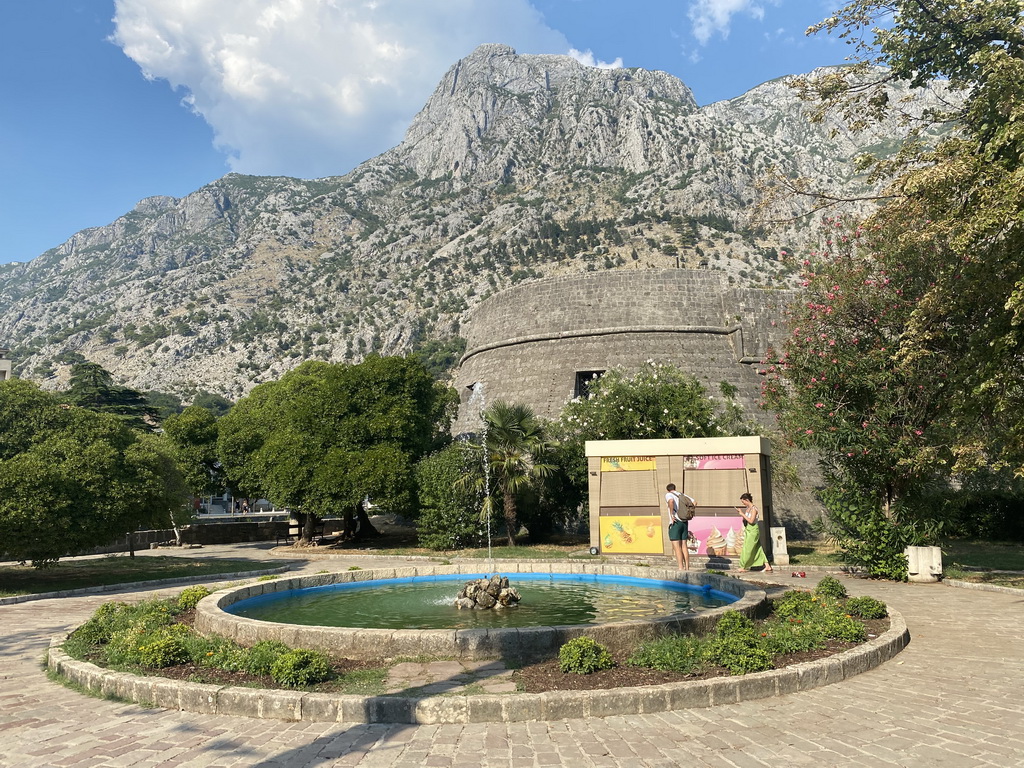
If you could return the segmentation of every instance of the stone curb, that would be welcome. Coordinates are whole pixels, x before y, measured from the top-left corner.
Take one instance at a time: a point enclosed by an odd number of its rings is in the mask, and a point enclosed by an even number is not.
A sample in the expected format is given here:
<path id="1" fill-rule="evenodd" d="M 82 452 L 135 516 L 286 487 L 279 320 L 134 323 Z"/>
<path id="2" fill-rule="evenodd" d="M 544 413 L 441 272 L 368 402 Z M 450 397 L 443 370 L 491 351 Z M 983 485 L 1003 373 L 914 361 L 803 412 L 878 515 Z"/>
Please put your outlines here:
<path id="1" fill-rule="evenodd" d="M 612 651 L 632 648 L 640 641 L 675 633 L 702 634 L 710 632 L 721 614 L 732 609 L 754 618 L 764 614 L 768 605 L 765 591 L 746 581 L 715 574 L 615 565 L 595 565 L 578 563 L 493 560 L 484 572 L 479 563 L 433 564 L 315 574 L 272 580 L 219 591 L 197 603 L 194 627 L 199 634 L 222 636 L 248 647 L 258 640 L 274 640 L 289 646 L 339 654 L 358 659 L 370 659 L 421 656 L 466 659 L 501 659 L 519 662 L 552 657 L 568 639 L 586 634 Z M 587 625 L 476 628 L 422 629 L 413 630 L 302 625 L 249 618 L 230 612 L 230 606 L 241 600 L 298 589 L 324 587 L 385 579 L 450 578 L 493 571 L 513 576 L 519 574 L 613 577 L 662 580 L 725 592 L 737 599 L 728 605 L 701 611 Z"/>
<path id="2" fill-rule="evenodd" d="M 250 578 L 266 575 L 275 575 L 288 572 L 292 566 L 280 566 L 273 569 L 232 573 L 209 574 L 202 576 L 190 576 L 135 582 L 128 582 L 43 593 L 39 593 L 0 598 L 0 606 L 45 599 L 69 597 L 149 588 L 157 588 L 165 586 L 229 579 Z"/>
<path id="3" fill-rule="evenodd" d="M 1024 589 L 997 585 L 970 582 L 958 580 L 944 579 L 943 583 L 951 587 L 979 591 L 983 591 L 996 592 L 1024 596 Z"/>
<path id="4" fill-rule="evenodd" d="M 540 693 L 432 696 L 424 697 L 338 695 L 212 685 L 114 672 L 70 658 L 59 648 L 67 636 L 52 638 L 47 657 L 47 668 L 90 691 L 145 705 L 193 712 L 292 721 L 359 723 L 446 724 L 532 721 L 633 715 L 705 707 L 790 694 L 838 682 L 871 669 L 894 657 L 910 643 L 910 634 L 902 615 L 890 609 L 890 628 L 879 637 L 828 658 L 806 662 L 779 669 L 739 676 L 638 687 L 587 691 L 555 691 Z"/>

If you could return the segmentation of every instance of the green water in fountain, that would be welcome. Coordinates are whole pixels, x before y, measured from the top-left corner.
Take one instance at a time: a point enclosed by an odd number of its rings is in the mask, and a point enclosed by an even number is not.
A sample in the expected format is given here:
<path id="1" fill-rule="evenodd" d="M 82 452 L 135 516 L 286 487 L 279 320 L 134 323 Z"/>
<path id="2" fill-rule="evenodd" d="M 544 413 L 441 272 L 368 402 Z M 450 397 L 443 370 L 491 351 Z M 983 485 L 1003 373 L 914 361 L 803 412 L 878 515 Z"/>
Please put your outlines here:
<path id="1" fill-rule="evenodd" d="M 569 574 L 513 574 L 510 581 L 523 597 L 516 607 L 488 610 L 458 609 L 453 606 L 458 591 L 466 582 L 487 574 L 464 574 L 453 577 L 386 580 L 310 588 L 270 594 L 238 602 L 227 609 L 233 614 L 266 621 L 317 626 L 407 629 L 464 629 L 599 624 L 666 616 L 725 605 L 735 600 L 733 596 L 711 590 L 646 579 Z"/>

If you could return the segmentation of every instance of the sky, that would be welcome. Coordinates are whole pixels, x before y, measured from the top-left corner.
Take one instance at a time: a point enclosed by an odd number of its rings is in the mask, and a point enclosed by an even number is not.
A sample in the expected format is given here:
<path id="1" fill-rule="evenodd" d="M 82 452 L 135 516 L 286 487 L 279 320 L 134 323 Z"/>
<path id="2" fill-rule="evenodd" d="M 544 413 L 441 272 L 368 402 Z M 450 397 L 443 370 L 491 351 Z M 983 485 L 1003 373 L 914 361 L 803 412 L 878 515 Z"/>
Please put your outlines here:
<path id="1" fill-rule="evenodd" d="M 688 84 L 700 105 L 738 96 L 769 79 L 845 62 L 849 47 L 828 35 L 805 36 L 806 29 L 843 5 L 839 0 L 229 0 L 0 0 L 0 264 L 30 260 L 85 228 L 107 225 L 150 195 L 182 197 L 230 172 L 312 178 L 340 175 L 400 142 L 407 126 L 449 67 L 482 43 L 506 43 L 520 53 L 570 54 L 588 66 L 642 68 L 666 71 Z"/>

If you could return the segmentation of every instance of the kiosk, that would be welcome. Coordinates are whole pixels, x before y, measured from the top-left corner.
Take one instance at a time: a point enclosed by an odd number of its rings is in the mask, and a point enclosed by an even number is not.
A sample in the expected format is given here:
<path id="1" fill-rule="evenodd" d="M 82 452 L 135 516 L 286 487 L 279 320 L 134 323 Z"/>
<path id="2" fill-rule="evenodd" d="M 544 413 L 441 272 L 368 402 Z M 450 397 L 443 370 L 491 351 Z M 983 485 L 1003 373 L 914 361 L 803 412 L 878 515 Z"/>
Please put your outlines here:
<path id="1" fill-rule="evenodd" d="M 743 493 L 750 492 L 762 516 L 759 528 L 762 547 L 770 559 L 773 546 L 768 532 L 772 521 L 770 447 L 768 439 L 758 436 L 713 438 L 586 441 L 585 448 L 588 466 L 591 553 L 611 556 L 647 554 L 672 556 L 664 498 L 668 483 L 697 501 L 696 515 L 689 523 L 691 538 L 687 545 L 691 556 L 706 556 L 713 559 L 738 557 L 743 547 L 744 528 L 741 516 L 736 511 Z"/>

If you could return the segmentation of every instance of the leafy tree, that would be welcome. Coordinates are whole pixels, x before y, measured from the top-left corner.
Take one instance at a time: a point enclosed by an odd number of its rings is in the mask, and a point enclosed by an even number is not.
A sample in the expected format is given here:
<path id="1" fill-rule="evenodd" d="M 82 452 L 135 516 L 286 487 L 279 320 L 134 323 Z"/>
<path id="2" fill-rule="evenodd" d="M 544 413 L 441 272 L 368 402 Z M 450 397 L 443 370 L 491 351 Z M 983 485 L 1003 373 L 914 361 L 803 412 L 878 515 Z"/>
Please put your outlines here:
<path id="1" fill-rule="evenodd" d="M 203 390 L 199 390 L 193 400 L 192 405 L 204 408 L 212 413 L 215 417 L 220 417 L 227 413 L 233 405 L 232 401 L 221 395 Z"/>
<path id="2" fill-rule="evenodd" d="M 7 556 L 31 561 L 38 566 L 53 563 L 62 556 L 104 544 L 144 523 L 166 520 L 171 510 L 184 501 L 184 487 L 170 455 L 162 449 L 155 436 L 136 433 L 117 417 L 67 405 L 24 380 L 0 381 L 0 541 Z"/>
<path id="3" fill-rule="evenodd" d="M 376 534 L 361 503 L 369 495 L 381 506 L 409 511 L 414 510 L 413 465 L 420 457 L 444 443 L 456 399 L 451 389 L 435 382 L 417 360 L 371 356 L 358 365 L 334 365 L 316 361 L 306 362 L 277 381 L 258 385 L 219 422 L 218 453 L 230 481 L 248 493 L 265 495 L 278 505 L 289 507 L 306 516 L 303 539 L 310 539 L 314 519 L 340 512 L 344 515 L 346 534 L 359 537 Z"/>
<path id="4" fill-rule="evenodd" d="M 113 384 L 112 374 L 97 363 L 82 361 L 71 365 L 70 388 L 66 393 L 66 398 L 69 403 L 98 412 L 112 414 L 122 419 L 134 429 L 150 430 L 156 418 L 156 410 L 150 405 L 142 393 L 130 388 Z"/>
<path id="5" fill-rule="evenodd" d="M 559 446 L 556 452 L 559 465 L 576 491 L 570 502 L 574 508 L 583 502 L 588 484 L 584 443 L 588 440 L 602 440 L 711 437 L 728 434 L 754 434 L 747 426 L 733 431 L 723 430 L 720 420 L 721 414 L 700 383 L 694 377 L 671 365 L 648 361 L 635 371 L 611 369 L 591 383 L 586 397 L 575 399 L 566 405 L 551 431 Z"/>
<path id="6" fill-rule="evenodd" d="M 819 99 L 820 114 L 840 110 L 855 117 L 855 128 L 902 114 L 903 105 L 891 102 L 883 87 L 892 80 L 908 80 L 913 87 L 926 87 L 934 78 L 944 78 L 960 95 L 944 110 L 925 115 L 915 140 L 908 141 L 895 160 L 873 163 L 875 179 L 888 179 L 887 200 L 866 223 L 878 261 L 888 269 L 904 262 L 919 264 L 927 281 L 890 352 L 907 373 L 926 371 L 944 374 L 949 382 L 944 394 L 955 471 L 1024 461 L 1024 389 L 1021 385 L 1024 339 L 1020 331 L 1024 302 L 1024 184 L 1024 7 L 1019 0 L 856 0 L 816 27 L 854 42 L 859 65 L 803 84 L 807 94 Z M 945 133 L 939 141 L 924 141 L 940 129 Z"/>
<path id="7" fill-rule="evenodd" d="M 202 407 L 193 405 L 188 407 L 180 414 L 170 416 L 163 424 L 164 433 L 175 461 L 191 496 L 202 496 L 219 492 L 224 486 L 223 470 L 217 455 L 217 443 L 218 431 L 217 420 L 212 412 Z M 177 540 L 181 544 L 180 527 L 194 516 L 190 506 L 173 515 L 172 522 Z"/>
<path id="8" fill-rule="evenodd" d="M 420 509 L 417 525 L 418 539 L 421 546 L 437 550 L 458 549 L 478 544 L 481 539 L 482 496 L 476 490 L 483 472 L 482 464 L 474 459 L 474 454 L 465 444 L 456 442 L 419 460 L 415 469 L 415 479 Z M 471 482 L 462 481 L 469 474 Z"/>
<path id="9" fill-rule="evenodd" d="M 499 400 L 486 408 L 482 414 L 485 425 L 484 450 L 493 487 L 500 493 L 509 546 L 515 546 L 519 525 L 517 517 L 517 495 L 530 488 L 552 473 L 554 466 L 545 460 L 549 448 L 542 425 L 528 405 L 512 404 Z M 493 502 L 490 496 L 485 501 L 485 514 L 490 514 Z"/>

